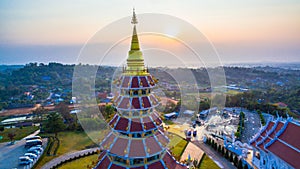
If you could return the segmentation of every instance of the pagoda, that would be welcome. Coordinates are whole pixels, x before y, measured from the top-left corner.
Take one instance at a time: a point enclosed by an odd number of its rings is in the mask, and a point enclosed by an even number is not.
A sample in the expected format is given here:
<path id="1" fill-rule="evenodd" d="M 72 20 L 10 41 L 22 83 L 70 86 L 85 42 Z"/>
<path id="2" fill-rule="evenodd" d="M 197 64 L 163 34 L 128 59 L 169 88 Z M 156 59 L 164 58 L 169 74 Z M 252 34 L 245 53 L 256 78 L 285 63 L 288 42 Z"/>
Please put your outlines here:
<path id="1" fill-rule="evenodd" d="M 101 149 L 103 150 L 98 157 L 99 161 L 95 168 L 96 169 L 184 169 L 188 167 L 176 161 L 174 157 L 170 153 L 167 148 L 169 140 L 164 133 L 161 120 L 158 113 L 155 109 L 160 103 L 159 98 L 152 92 L 158 82 L 148 71 L 145 67 L 143 55 L 140 49 L 138 37 L 136 29 L 137 19 L 133 8 L 133 15 L 131 23 L 133 24 L 133 32 L 130 49 L 127 60 L 127 65 L 123 68 L 123 72 L 120 78 L 114 82 L 119 93 L 113 98 L 113 106 L 116 108 L 117 112 L 109 123 L 111 130 L 109 133 L 100 144 Z"/>

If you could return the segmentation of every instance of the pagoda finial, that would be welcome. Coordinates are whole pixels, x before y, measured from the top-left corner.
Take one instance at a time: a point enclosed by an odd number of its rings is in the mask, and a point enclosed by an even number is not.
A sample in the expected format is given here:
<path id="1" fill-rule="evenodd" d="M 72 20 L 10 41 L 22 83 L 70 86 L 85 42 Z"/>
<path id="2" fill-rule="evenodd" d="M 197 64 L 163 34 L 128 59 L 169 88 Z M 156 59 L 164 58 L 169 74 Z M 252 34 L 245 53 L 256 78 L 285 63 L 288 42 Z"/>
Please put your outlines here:
<path id="1" fill-rule="evenodd" d="M 133 14 L 131 23 L 135 25 L 136 24 L 138 23 L 135 12 L 135 8 L 133 8 Z"/>
<path id="2" fill-rule="evenodd" d="M 139 45 L 139 43 L 136 29 L 136 25 L 138 22 L 137 23 L 137 18 L 135 13 L 135 9 L 133 7 L 133 14 L 131 23 L 134 25 L 133 30 L 131 45 L 131 51 L 133 51 L 140 50 Z"/>
<path id="3" fill-rule="evenodd" d="M 131 42 L 130 50 L 128 53 L 127 65 L 126 72 L 132 74 L 147 74 L 146 70 L 145 70 L 143 54 L 142 53 L 140 50 L 139 42 L 137 33 L 136 29 L 137 19 L 135 12 L 135 10 L 133 7 L 133 14 L 131 23 L 133 24 L 133 30 Z"/>

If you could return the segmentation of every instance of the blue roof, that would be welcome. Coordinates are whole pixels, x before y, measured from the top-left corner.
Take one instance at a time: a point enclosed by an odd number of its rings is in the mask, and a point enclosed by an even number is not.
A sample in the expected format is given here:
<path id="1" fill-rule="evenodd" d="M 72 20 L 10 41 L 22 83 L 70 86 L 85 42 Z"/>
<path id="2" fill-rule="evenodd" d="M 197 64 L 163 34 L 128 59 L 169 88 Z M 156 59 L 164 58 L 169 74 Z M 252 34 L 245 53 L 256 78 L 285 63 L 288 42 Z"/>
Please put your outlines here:
<path id="1" fill-rule="evenodd" d="M 209 110 L 205 110 L 201 112 L 198 114 L 204 115 L 209 113 Z"/>
<path id="2" fill-rule="evenodd" d="M 167 117 L 178 116 L 178 113 L 177 112 L 173 112 L 171 113 L 166 114 L 163 116 Z"/>

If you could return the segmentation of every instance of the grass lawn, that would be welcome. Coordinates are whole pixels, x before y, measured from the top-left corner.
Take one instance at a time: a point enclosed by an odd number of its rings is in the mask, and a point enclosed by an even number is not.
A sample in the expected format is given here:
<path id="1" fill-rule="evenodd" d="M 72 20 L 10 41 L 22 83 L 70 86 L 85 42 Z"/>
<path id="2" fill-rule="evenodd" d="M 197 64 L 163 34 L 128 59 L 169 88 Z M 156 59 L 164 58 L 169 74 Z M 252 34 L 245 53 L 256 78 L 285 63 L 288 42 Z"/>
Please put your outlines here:
<path id="1" fill-rule="evenodd" d="M 204 153 L 203 159 L 200 165 L 199 169 L 220 169 L 220 167 L 210 158 L 205 154 Z"/>
<path id="2" fill-rule="evenodd" d="M 243 93 L 235 90 L 227 90 L 226 94 L 231 95 L 236 95 L 241 93 Z"/>
<path id="3" fill-rule="evenodd" d="M 180 160 L 180 156 L 181 156 L 186 147 L 188 142 L 179 136 L 174 134 L 169 134 L 168 137 L 169 135 L 170 142 L 168 146 L 169 148 L 170 146 L 170 149 L 174 157 L 178 160 Z"/>
<path id="4" fill-rule="evenodd" d="M 167 125 L 171 125 L 175 123 L 171 120 L 164 120 L 164 123 Z"/>
<path id="5" fill-rule="evenodd" d="M 92 155 L 81 158 L 75 160 L 64 164 L 61 166 L 57 168 L 60 169 L 76 169 L 74 168 L 86 169 L 88 165 L 94 167 L 96 164 L 97 159 L 99 155 L 100 154 L 95 154 L 93 155 Z M 91 168 L 90 166 L 89 168 Z"/>
<path id="6" fill-rule="evenodd" d="M 95 144 L 84 132 L 73 132 L 69 131 L 71 132 L 62 132 L 58 133 L 58 137 L 60 141 L 60 145 L 58 149 L 57 154 L 56 156 L 44 156 L 44 158 L 40 160 L 36 168 L 37 169 L 41 168 L 43 165 L 55 158 L 61 155 L 71 152 L 85 149 L 89 146 L 91 146 Z"/>
<path id="7" fill-rule="evenodd" d="M 39 129 L 39 127 L 35 126 L 30 126 L 26 127 L 21 128 L 23 129 L 17 128 L 5 128 L 3 132 L 2 130 L 0 133 L 0 137 L 1 136 L 4 138 L 0 140 L 0 144 L 2 142 L 8 142 L 11 140 L 8 137 L 8 133 L 10 133 L 11 132 L 16 134 L 14 140 L 19 140 L 25 137 L 30 134 Z"/>

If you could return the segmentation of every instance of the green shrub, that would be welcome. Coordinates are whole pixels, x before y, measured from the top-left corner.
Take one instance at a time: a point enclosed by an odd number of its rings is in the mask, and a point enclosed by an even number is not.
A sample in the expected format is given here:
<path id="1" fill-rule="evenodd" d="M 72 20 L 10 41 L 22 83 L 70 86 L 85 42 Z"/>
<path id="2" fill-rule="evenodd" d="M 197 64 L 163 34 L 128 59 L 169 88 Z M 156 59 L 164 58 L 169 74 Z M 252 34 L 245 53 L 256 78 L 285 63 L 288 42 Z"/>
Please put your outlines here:
<path id="1" fill-rule="evenodd" d="M 1 132 L 4 131 L 4 126 L 0 126 L 0 130 Z"/>

